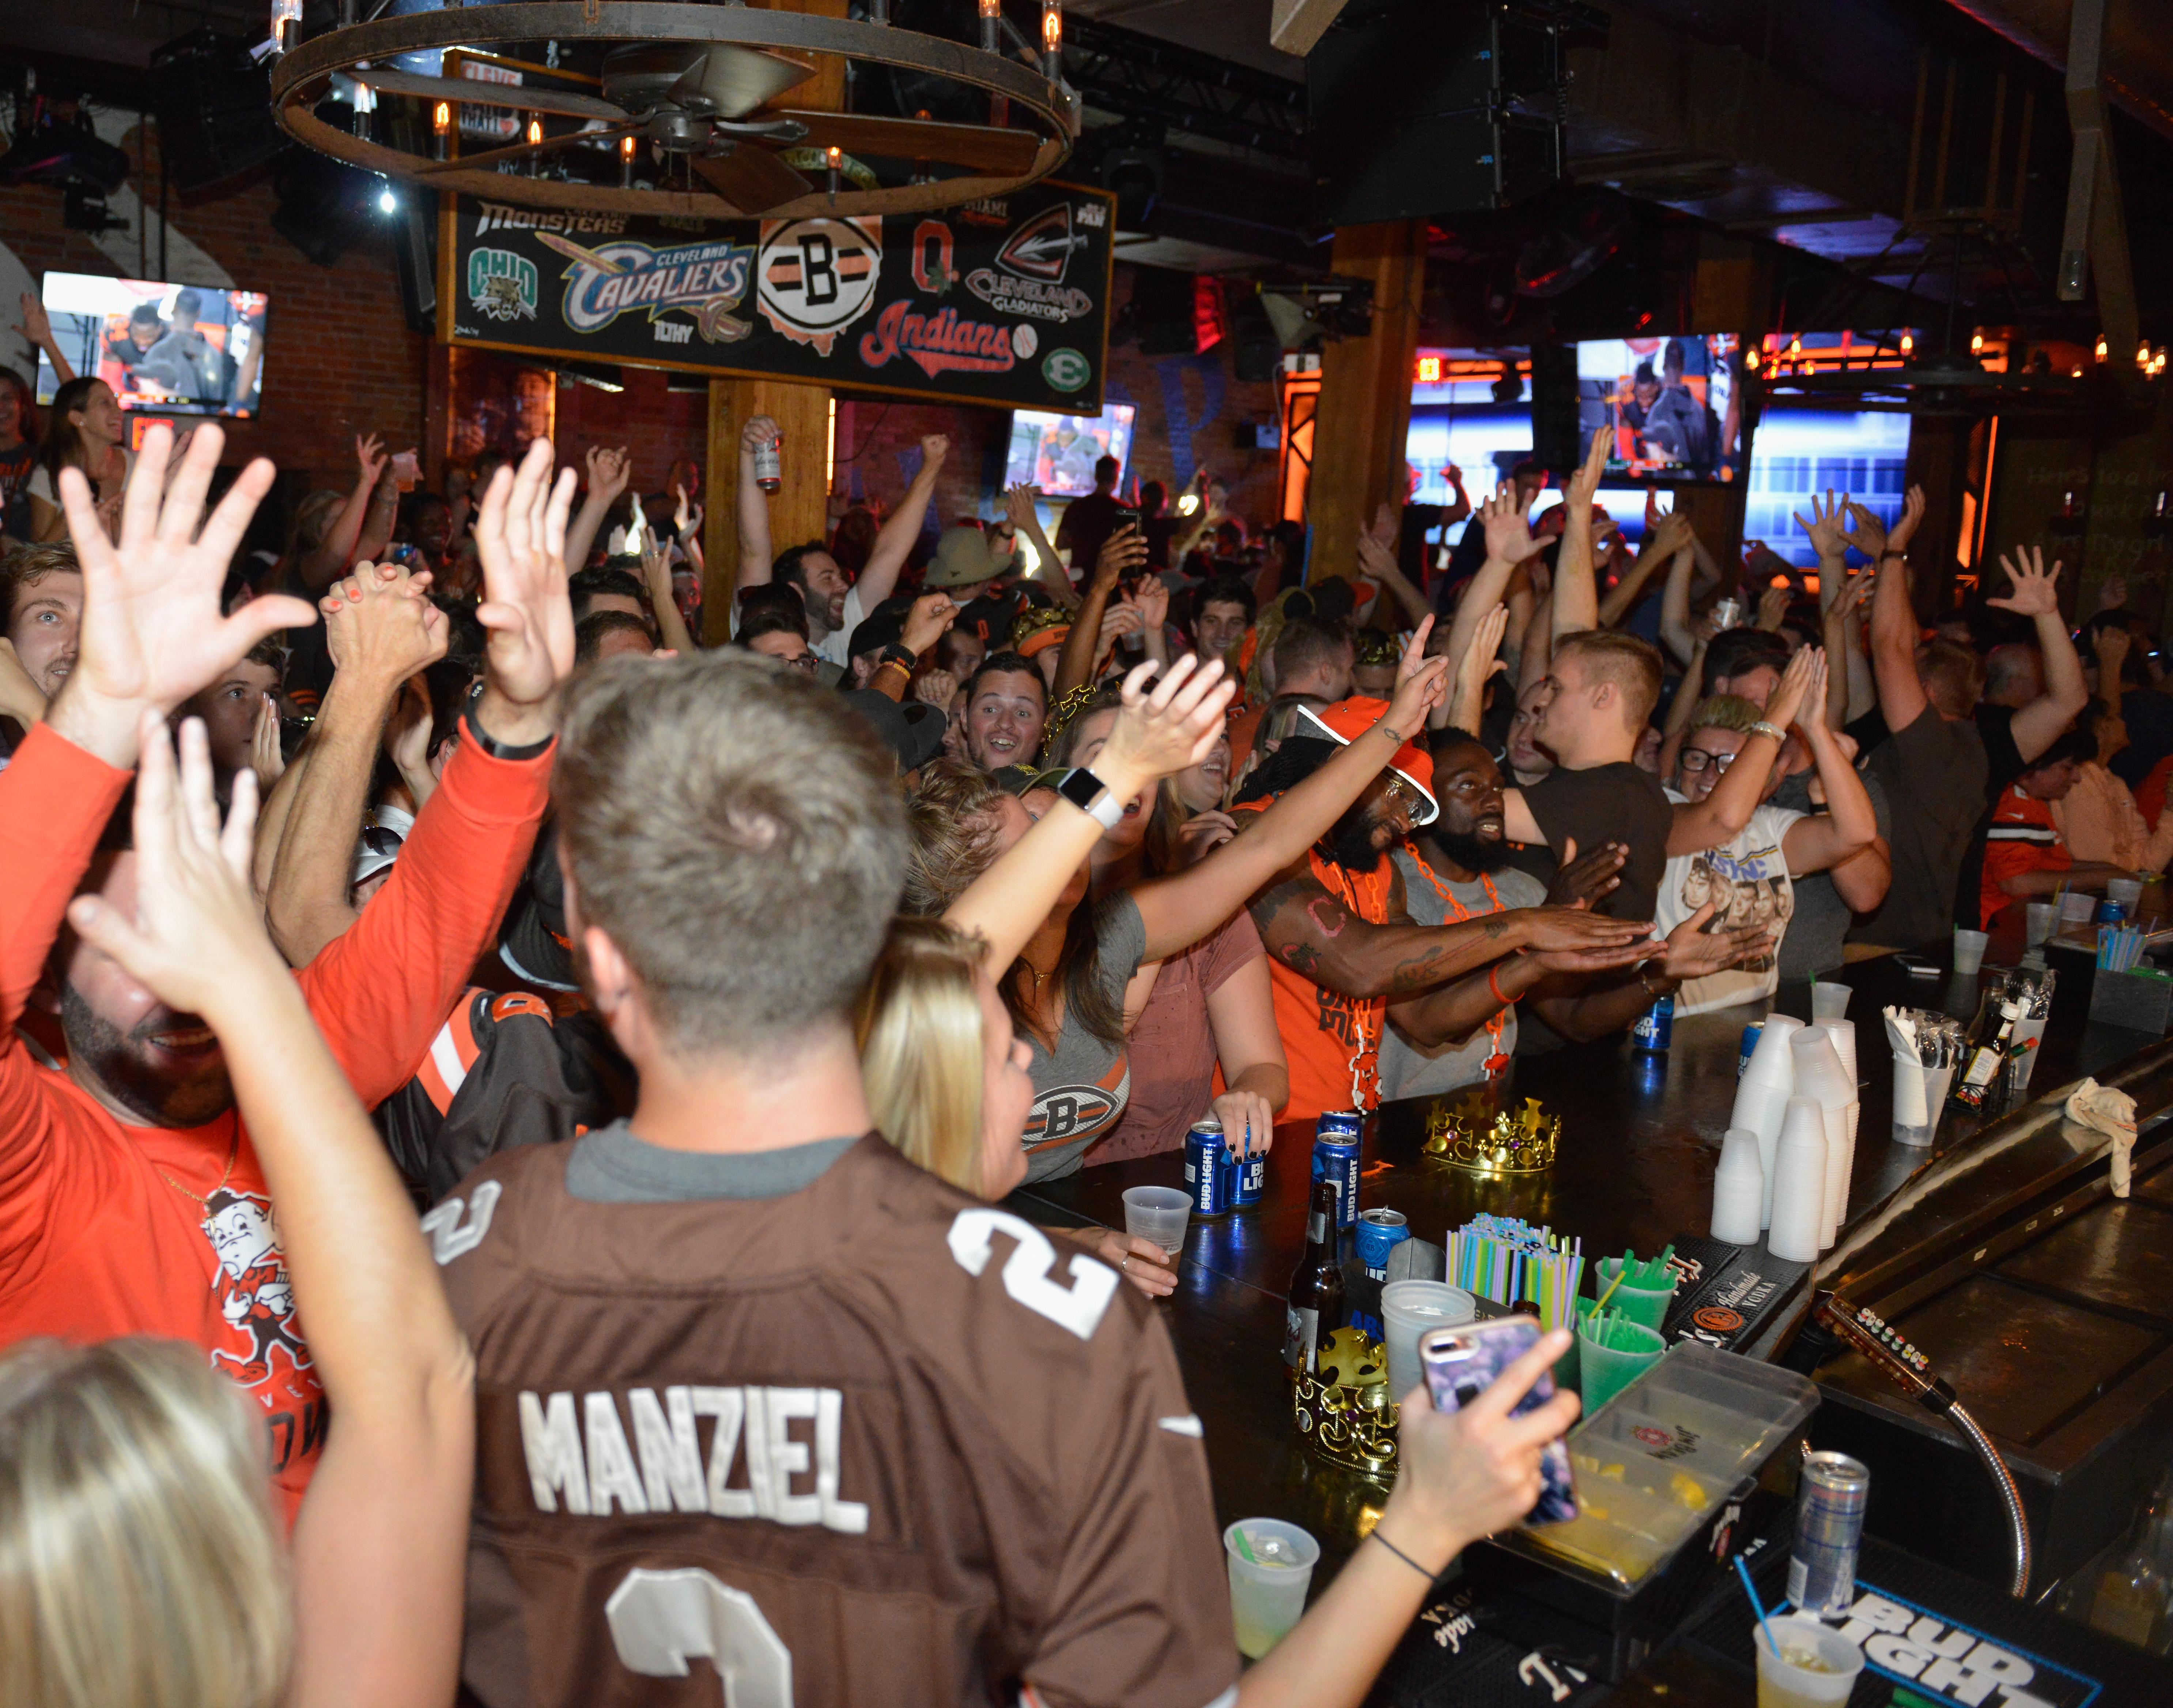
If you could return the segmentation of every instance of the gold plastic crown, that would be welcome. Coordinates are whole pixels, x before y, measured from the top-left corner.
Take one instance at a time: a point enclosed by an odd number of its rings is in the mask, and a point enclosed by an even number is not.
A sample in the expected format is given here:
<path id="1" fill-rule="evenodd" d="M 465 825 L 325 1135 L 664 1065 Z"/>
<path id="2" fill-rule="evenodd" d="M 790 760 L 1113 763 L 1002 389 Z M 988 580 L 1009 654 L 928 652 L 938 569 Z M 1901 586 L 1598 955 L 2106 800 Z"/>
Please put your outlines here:
<path id="1" fill-rule="evenodd" d="M 1384 1350 L 1357 1328 L 1345 1327 L 1336 1330 L 1317 1356 L 1315 1371 L 1294 1371 L 1294 1421 L 1297 1432 L 1326 1458 L 1371 1476 L 1394 1479 L 1397 1463 L 1397 1432 L 1400 1411 L 1389 1395 Z"/>
<path id="2" fill-rule="evenodd" d="M 1525 1098 L 1521 1110 L 1496 1112 L 1485 1094 L 1475 1089 L 1467 1091 L 1453 1102 L 1437 1104 L 1428 1112 L 1425 1154 L 1464 1169 L 1491 1176 L 1546 1172 L 1554 1165 L 1561 1130 L 1561 1118 L 1544 1116 L 1539 1099 Z"/>

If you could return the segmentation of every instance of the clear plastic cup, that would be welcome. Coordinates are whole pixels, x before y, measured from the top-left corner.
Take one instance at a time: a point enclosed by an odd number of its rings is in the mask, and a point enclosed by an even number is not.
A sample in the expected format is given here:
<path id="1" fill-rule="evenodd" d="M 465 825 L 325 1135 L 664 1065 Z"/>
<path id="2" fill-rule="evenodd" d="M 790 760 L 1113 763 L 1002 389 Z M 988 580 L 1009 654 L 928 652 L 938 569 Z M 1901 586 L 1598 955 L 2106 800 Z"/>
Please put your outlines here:
<path id="1" fill-rule="evenodd" d="M 1432 1329 L 1460 1326 L 1474 1320 L 1476 1305 L 1470 1292 L 1445 1283 L 1419 1279 L 1388 1283 L 1381 1290 L 1383 1342 L 1387 1355 L 1391 1398 L 1399 1401 L 1421 1382 L 1422 1373 L 1417 1354 L 1417 1341 L 1422 1334 Z"/>
<path id="2" fill-rule="evenodd" d="M 2064 924 L 2087 924 L 2093 919 L 2096 907 L 2096 899 L 2090 892 L 2079 891 L 2068 892 L 2062 900 L 2060 918 Z"/>
<path id="3" fill-rule="evenodd" d="M 2106 882 L 2107 898 L 2122 904 L 2129 920 L 2133 921 L 2138 909 L 2143 886 L 2139 880 L 2114 877 Z"/>
<path id="4" fill-rule="evenodd" d="M 1835 1628 L 1804 1617 L 1774 1617 L 1753 1628 L 1753 1646 L 1756 1653 L 1757 1708 L 1831 1708 L 1848 1700 L 1864 1662 L 1861 1648 Z M 1780 1653 L 1773 1652 L 1773 1642 L 1778 1642 Z"/>
<path id="5" fill-rule="evenodd" d="M 1255 1661 L 1264 1657 L 1302 1617 L 1313 1570 L 1321 1552 L 1316 1539 L 1299 1527 L 1271 1518 L 1251 1518 L 1236 1522 L 1224 1533 L 1236 1639 L 1241 1655 Z M 1238 1544 L 1241 1532 L 1252 1558 Z"/>
<path id="6" fill-rule="evenodd" d="M 2059 908 L 2057 902 L 2029 902 L 2025 905 L 2025 947 L 2036 947 L 2043 944 L 2053 935 L 2058 922 Z"/>
<path id="7" fill-rule="evenodd" d="M 1837 982 L 1815 981 L 1812 986 L 1812 1008 L 1814 1020 L 1840 1019 L 1845 1017 L 1853 987 Z"/>
<path id="8" fill-rule="evenodd" d="M 1618 1324 L 1610 1331 L 1616 1338 L 1635 1344 L 1602 1346 L 1593 1337 L 1594 1317 L 1580 1315 L 1578 1334 L 1579 1382 L 1583 1414 L 1590 1416 L 1659 1360 L 1666 1349 L 1663 1337 L 1658 1331 L 1631 1323 Z"/>
<path id="9" fill-rule="evenodd" d="M 1620 1258 L 1602 1259 L 1596 1272 L 1595 1294 L 1605 1299 L 1607 1308 L 1619 1312 L 1629 1320 L 1657 1332 L 1661 1328 L 1676 1289 L 1673 1277 L 1665 1288 L 1642 1288 L 1626 1281 L 1619 1285 L 1612 1285 L 1623 1267 Z"/>
<path id="10" fill-rule="evenodd" d="M 1954 931 L 1953 971 L 1958 974 L 1972 977 L 1980 972 L 1989 940 L 1988 933 L 1957 927 Z"/>
<path id="11" fill-rule="evenodd" d="M 1174 1188 L 1146 1186 L 1127 1188 L 1122 1193 L 1127 1234 L 1158 1244 L 1173 1261 L 1180 1251 L 1193 1202 L 1189 1193 Z"/>

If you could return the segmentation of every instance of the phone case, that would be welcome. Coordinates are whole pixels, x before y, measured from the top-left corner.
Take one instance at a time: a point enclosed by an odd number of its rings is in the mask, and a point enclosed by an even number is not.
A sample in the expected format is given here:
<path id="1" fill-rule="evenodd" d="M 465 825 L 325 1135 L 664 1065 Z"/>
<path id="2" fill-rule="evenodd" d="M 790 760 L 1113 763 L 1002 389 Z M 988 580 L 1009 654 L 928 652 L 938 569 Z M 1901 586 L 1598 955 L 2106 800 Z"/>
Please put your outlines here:
<path id="1" fill-rule="evenodd" d="M 1532 1347 L 1542 1333 L 1537 1319 L 1529 1316 L 1515 1316 L 1453 1328 L 1436 1329 L 1421 1335 L 1417 1350 L 1429 1393 L 1437 1410 L 1456 1411 L 1493 1383 L 1502 1371 Z M 1541 1450 L 1541 1495 L 1524 1522 L 1533 1526 L 1561 1522 L 1578 1516 L 1571 1468 L 1564 1441 L 1558 1437 Z M 1550 1400 L 1556 1390 L 1550 1371 L 1545 1371 L 1510 1414 L 1521 1416 Z"/>

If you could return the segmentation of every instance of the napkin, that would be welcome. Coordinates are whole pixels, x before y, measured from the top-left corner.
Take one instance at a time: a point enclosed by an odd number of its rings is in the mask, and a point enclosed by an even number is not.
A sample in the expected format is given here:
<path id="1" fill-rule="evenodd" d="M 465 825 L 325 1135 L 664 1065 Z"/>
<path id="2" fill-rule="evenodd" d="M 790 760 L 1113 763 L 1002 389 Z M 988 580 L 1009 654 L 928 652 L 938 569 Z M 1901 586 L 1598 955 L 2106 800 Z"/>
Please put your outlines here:
<path id="1" fill-rule="evenodd" d="M 2099 1086 L 2093 1078 L 2085 1078 L 2068 1097 L 2064 1108 L 2068 1118 L 2106 1135 L 2111 1140 L 2111 1179 L 2112 1195 L 2121 1199 L 2129 1197 L 2131 1153 L 2137 1137 L 2134 1100 L 2127 1092 Z"/>

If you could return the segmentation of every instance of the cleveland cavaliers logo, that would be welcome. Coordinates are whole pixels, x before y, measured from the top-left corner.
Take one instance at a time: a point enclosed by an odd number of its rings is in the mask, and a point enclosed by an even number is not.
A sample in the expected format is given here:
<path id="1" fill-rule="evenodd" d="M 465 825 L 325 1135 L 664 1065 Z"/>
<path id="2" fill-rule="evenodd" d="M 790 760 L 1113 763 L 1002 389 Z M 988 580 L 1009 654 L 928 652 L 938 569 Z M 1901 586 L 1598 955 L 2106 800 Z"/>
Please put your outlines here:
<path id="1" fill-rule="evenodd" d="M 214 1349 L 210 1355 L 214 1366 L 242 1387 L 258 1387 L 272 1377 L 274 1353 L 283 1351 L 292 1370 L 310 1369 L 312 1360 L 295 1320 L 294 1294 L 268 1199 L 222 1188 L 208 1197 L 201 1225 L 217 1256 L 221 1271 L 213 1286 L 223 1316 L 232 1328 L 250 1337 L 251 1348 L 246 1356 Z"/>

